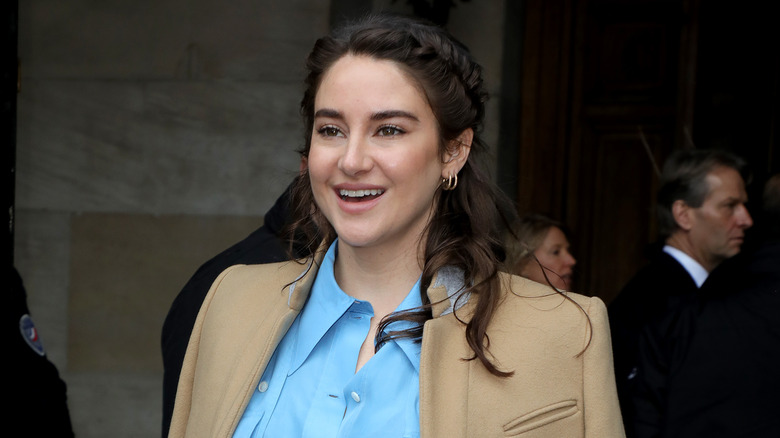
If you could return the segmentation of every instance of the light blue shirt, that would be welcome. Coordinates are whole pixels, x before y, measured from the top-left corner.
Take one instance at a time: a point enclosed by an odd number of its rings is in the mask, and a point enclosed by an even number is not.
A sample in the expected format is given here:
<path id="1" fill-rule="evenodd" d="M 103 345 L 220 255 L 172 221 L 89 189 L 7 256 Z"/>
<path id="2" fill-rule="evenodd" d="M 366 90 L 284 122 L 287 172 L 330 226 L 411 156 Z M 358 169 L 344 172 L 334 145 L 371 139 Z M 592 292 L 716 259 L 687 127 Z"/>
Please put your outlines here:
<path id="1" fill-rule="evenodd" d="M 335 281 L 334 270 L 337 241 L 329 249 L 318 272 L 307 303 L 275 351 L 234 433 L 234 437 L 335 437 L 342 438 L 365 437 L 419 437 L 419 374 L 420 344 L 407 339 L 389 341 L 355 374 L 358 354 L 369 330 L 373 309 L 369 302 L 356 300 L 343 292 Z M 419 279 L 396 311 L 410 309 L 421 305 Z M 388 331 L 410 328 L 413 323 L 402 321 L 390 325 Z"/>

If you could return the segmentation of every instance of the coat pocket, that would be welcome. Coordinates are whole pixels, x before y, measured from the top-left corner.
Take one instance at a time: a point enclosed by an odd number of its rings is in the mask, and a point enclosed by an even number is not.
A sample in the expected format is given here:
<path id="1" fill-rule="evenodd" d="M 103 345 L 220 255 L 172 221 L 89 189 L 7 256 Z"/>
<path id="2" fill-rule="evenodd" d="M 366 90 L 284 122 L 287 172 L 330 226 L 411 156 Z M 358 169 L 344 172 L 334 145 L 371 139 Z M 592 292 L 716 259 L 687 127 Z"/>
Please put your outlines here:
<path id="1" fill-rule="evenodd" d="M 505 435 L 510 436 L 519 435 L 529 431 L 535 429 L 571 416 L 579 412 L 576 400 L 565 400 L 535 410 L 521 416 L 507 423 L 503 426 Z"/>

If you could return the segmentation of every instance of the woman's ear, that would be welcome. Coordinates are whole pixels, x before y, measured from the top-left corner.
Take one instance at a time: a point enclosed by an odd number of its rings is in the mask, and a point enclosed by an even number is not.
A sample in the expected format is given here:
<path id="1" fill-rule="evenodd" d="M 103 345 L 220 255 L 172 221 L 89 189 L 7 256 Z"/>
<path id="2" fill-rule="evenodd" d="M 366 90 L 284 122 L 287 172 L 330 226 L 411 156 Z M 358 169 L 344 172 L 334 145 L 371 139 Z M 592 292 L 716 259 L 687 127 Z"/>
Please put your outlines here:
<path id="1" fill-rule="evenodd" d="M 442 178 L 447 178 L 451 175 L 456 175 L 462 168 L 465 164 L 468 158 L 470 152 L 474 134 L 473 129 L 469 128 L 461 133 L 456 139 L 451 140 L 447 146 L 447 150 L 444 155 L 443 160 Z"/>
<path id="2" fill-rule="evenodd" d="M 307 156 L 301 155 L 299 170 L 299 174 L 304 174 L 308 169 L 308 160 Z"/>

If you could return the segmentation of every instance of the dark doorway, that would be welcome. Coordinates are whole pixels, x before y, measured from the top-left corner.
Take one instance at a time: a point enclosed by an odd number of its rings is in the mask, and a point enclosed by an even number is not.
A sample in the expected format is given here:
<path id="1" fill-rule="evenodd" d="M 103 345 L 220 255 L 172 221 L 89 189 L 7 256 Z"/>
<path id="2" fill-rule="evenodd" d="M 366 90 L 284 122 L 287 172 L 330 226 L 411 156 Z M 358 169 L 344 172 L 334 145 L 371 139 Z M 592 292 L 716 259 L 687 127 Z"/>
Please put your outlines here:
<path id="1" fill-rule="evenodd" d="M 776 27 L 770 23 L 769 6 L 735 11 L 733 3 L 684 0 L 565 0 L 560 2 L 524 1 L 522 42 L 517 49 L 520 53 L 515 141 L 515 193 L 520 212 L 543 212 L 563 221 L 572 229 L 572 246 L 578 262 L 574 290 L 597 295 L 609 302 L 645 261 L 646 249 L 657 239 L 654 211 L 654 195 L 658 186 L 657 169 L 674 149 L 688 147 L 729 149 L 749 160 L 756 175 L 754 187 L 759 188 L 768 175 L 780 171 L 777 155 L 778 48 Z"/>

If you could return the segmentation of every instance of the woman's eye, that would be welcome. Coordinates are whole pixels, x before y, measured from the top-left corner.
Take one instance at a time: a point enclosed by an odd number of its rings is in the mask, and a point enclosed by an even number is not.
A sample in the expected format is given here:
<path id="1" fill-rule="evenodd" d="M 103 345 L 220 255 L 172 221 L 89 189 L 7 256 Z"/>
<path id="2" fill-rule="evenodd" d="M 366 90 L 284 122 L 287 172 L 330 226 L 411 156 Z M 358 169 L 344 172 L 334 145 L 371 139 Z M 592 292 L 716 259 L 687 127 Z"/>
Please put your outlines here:
<path id="1" fill-rule="evenodd" d="M 378 134 L 381 136 L 391 136 L 398 135 L 403 133 L 403 130 L 395 126 L 384 126 L 379 129 Z"/>
<path id="2" fill-rule="evenodd" d="M 325 126 L 321 128 L 317 131 L 322 135 L 328 137 L 335 137 L 339 135 L 341 131 L 337 128 L 333 126 Z"/>

